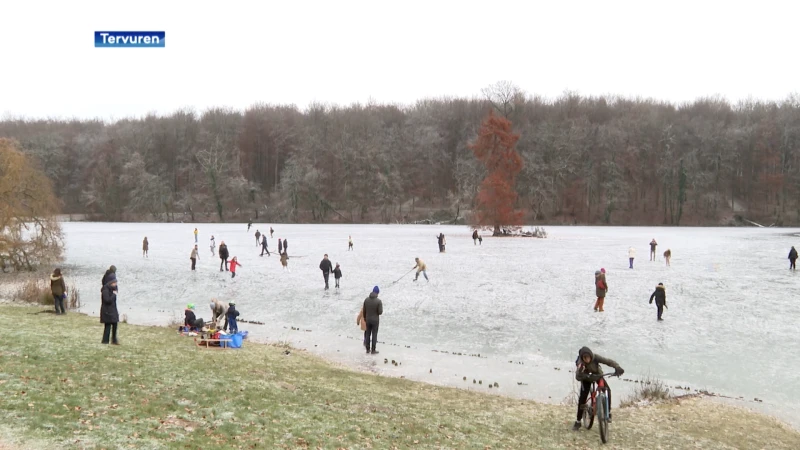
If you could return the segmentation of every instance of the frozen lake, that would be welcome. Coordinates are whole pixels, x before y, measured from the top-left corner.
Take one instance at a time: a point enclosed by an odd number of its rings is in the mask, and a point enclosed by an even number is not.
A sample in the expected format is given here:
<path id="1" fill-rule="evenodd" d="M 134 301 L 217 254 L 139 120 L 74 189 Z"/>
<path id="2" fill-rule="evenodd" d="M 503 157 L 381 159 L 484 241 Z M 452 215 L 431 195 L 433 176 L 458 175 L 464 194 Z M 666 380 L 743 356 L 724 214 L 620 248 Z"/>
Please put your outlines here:
<path id="1" fill-rule="evenodd" d="M 242 319 L 262 322 L 266 325 L 239 324 L 256 340 L 287 341 L 341 363 L 384 374 L 485 391 L 488 383 L 499 382 L 495 393 L 560 403 L 572 390 L 572 368 L 579 348 L 584 345 L 621 363 L 628 379 L 651 374 L 675 384 L 736 397 L 735 403 L 776 414 L 798 426 L 794 389 L 800 381 L 800 340 L 796 339 L 800 320 L 796 294 L 800 278 L 788 270 L 787 253 L 800 240 L 787 229 L 547 227 L 548 239 L 484 237 L 483 246 L 474 246 L 467 227 L 439 226 L 323 225 L 273 225 L 276 234 L 269 241 L 270 251 L 277 251 L 277 238 L 289 238 L 290 272 L 283 272 L 277 255 L 260 257 L 253 233 L 270 229 L 260 223 L 248 232 L 243 224 L 140 224 L 64 223 L 68 259 L 63 267 L 67 282 L 75 282 L 81 290 L 85 313 L 98 315 L 100 278 L 111 263 L 118 267 L 120 312 L 132 323 L 165 324 L 171 317 L 182 317 L 186 303 L 195 302 L 199 317 L 210 319 L 209 298 L 235 299 Z M 362 302 L 374 285 L 380 286 L 384 309 L 379 332 L 379 356 L 365 356 L 355 319 Z M 232 281 L 228 272 L 219 273 L 219 259 L 211 254 L 208 243 L 212 234 L 243 264 Z M 325 252 L 343 268 L 342 289 L 326 291 L 318 265 Z M 609 290 L 604 313 L 593 313 L 595 269 L 606 268 Z M 660 323 L 648 298 L 659 281 L 666 285 L 669 308 Z M 413 273 L 393 284 L 413 267 L 415 256 L 427 262 L 430 281 L 413 282 Z M 189 271 L 194 228 L 198 227 L 201 256 L 196 272 Z M 612 379 L 616 402 L 634 384 Z M 648 262 L 649 242 L 653 237 L 659 242 L 657 262 Z M 447 236 L 447 252 L 439 254 L 435 237 L 441 231 Z M 150 243 L 150 258 L 141 258 L 141 242 L 146 235 Z M 628 247 L 638 250 L 634 270 L 628 269 Z M 667 268 L 661 255 L 669 247 L 672 251 L 672 266 Z M 347 252 L 348 234 L 353 236 L 355 251 Z M 383 364 L 385 358 L 401 361 L 402 365 Z M 473 385 L 472 378 L 482 380 L 484 385 Z"/>

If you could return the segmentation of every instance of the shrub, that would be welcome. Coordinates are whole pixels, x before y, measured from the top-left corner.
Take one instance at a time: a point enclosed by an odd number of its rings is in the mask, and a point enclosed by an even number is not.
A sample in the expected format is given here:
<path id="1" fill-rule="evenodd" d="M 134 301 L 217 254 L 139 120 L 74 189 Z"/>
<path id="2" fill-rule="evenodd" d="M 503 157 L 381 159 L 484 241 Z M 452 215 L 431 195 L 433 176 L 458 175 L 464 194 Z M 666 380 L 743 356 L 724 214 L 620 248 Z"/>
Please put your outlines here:
<path id="1" fill-rule="evenodd" d="M 47 281 L 38 279 L 32 279 L 26 281 L 19 286 L 14 294 L 13 298 L 17 301 L 33 304 L 46 305 L 54 305 L 54 300 L 52 296 L 49 284 Z"/>
<path id="2" fill-rule="evenodd" d="M 640 402 L 647 401 L 651 402 L 667 400 L 673 397 L 668 387 L 662 380 L 648 374 L 638 379 L 634 388 L 633 394 L 621 400 L 620 407 L 626 407 L 633 406 Z"/>

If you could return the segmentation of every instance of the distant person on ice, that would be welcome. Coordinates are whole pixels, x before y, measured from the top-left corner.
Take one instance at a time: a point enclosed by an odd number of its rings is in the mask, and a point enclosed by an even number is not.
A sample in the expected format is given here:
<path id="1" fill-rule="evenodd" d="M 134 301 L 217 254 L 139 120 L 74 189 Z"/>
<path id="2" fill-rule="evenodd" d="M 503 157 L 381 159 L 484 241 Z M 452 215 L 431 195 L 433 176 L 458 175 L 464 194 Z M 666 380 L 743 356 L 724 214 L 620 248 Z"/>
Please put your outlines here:
<path id="1" fill-rule="evenodd" d="M 223 262 L 224 264 L 224 270 L 228 272 L 228 261 L 229 253 L 228 248 L 224 241 L 221 241 L 218 254 L 221 261 L 220 266 L 220 271 L 223 271 Z"/>
<path id="2" fill-rule="evenodd" d="M 214 236 L 212 235 L 210 239 L 210 249 L 213 257 L 215 254 L 216 245 Z"/>
<path id="3" fill-rule="evenodd" d="M 649 300 L 649 304 L 652 304 L 655 298 L 657 309 L 657 320 L 662 321 L 663 308 L 667 307 L 666 300 L 665 288 L 663 283 L 659 283 L 654 291 L 651 295 Z"/>
<path id="4" fill-rule="evenodd" d="M 283 253 L 283 244 L 282 239 L 279 238 L 278 241 L 278 253 L 281 254 Z"/>
<path id="5" fill-rule="evenodd" d="M 230 262 L 230 271 L 232 275 L 231 278 L 235 278 L 236 274 L 236 267 L 243 267 L 238 261 L 236 256 L 234 256 Z"/>
<path id="6" fill-rule="evenodd" d="M 260 240 L 261 234 L 259 230 L 258 229 L 255 233 L 255 237 L 257 246 L 260 245 Z"/>
<path id="7" fill-rule="evenodd" d="M 595 272 L 595 279 L 596 293 L 597 299 L 594 308 L 594 312 L 604 312 L 603 305 L 604 307 L 604 300 L 606 296 L 608 289 L 607 281 L 606 280 L 605 269 L 601 267 L 601 270 Z"/>
<path id="8" fill-rule="evenodd" d="M 578 399 L 578 408 L 576 420 L 573 426 L 573 431 L 579 431 L 581 428 L 581 421 L 586 402 L 591 390 L 591 383 L 599 380 L 598 375 L 605 373 L 599 366 L 601 364 L 614 368 L 615 370 L 614 374 L 618 376 L 624 375 L 624 370 L 613 360 L 594 353 L 587 347 L 581 347 L 576 363 L 575 379 L 581 382 L 581 388 Z M 606 382 L 609 402 L 609 422 L 611 422 L 611 390 Z"/>
<path id="9" fill-rule="evenodd" d="M 443 233 L 439 233 L 441 234 L 437 236 L 437 238 L 440 252 L 445 252 L 445 248 L 446 242 L 445 237 Z"/>
<path id="10" fill-rule="evenodd" d="M 288 256 L 288 239 L 284 239 L 283 242 L 284 254 L 285 252 Z"/>
<path id="11" fill-rule="evenodd" d="M 352 236 L 349 236 L 348 249 L 348 251 L 352 251 L 353 249 L 353 241 Z"/>
<path id="12" fill-rule="evenodd" d="M 342 274 L 340 266 L 338 262 L 337 262 L 333 272 L 335 279 L 335 288 L 339 289 L 340 287 L 340 281 L 339 281 L 342 276 Z"/>
<path id="13" fill-rule="evenodd" d="M 656 259 L 656 251 L 657 243 L 655 239 L 653 238 L 650 243 L 650 261 L 655 261 Z"/>
<path id="14" fill-rule="evenodd" d="M 247 228 L 248 233 L 252 225 L 252 220 L 251 218 L 248 222 L 247 227 Z"/>
<path id="15" fill-rule="evenodd" d="M 144 237 L 143 243 L 142 246 L 143 253 L 143 257 L 147 257 L 148 256 L 149 244 L 147 237 Z"/>
<path id="16" fill-rule="evenodd" d="M 268 245 L 266 235 L 263 235 L 261 244 L 262 248 L 261 255 L 259 256 L 263 256 L 264 252 L 266 252 L 268 256 L 272 256 L 271 255 L 268 249 Z"/>
<path id="17" fill-rule="evenodd" d="M 628 251 L 629 257 L 629 268 L 632 269 L 633 269 L 633 265 L 636 254 L 636 251 L 634 247 L 630 247 Z"/>
<path id="18" fill-rule="evenodd" d="M 383 311 L 382 302 L 378 297 L 380 291 L 378 286 L 375 286 L 364 302 L 362 308 L 364 320 L 366 321 L 366 328 L 364 334 L 364 343 L 367 354 L 379 354 L 376 350 L 377 339 L 380 317 Z"/>
<path id="19" fill-rule="evenodd" d="M 413 281 L 417 281 L 420 273 L 422 273 L 427 282 L 429 279 L 426 272 L 426 264 L 421 259 L 417 257 L 418 258 L 415 258 L 416 265 L 411 269 L 417 269 L 416 275 Z"/>
<path id="20" fill-rule="evenodd" d="M 195 241 L 197 244 L 198 240 L 198 233 L 199 233 L 197 228 L 195 228 L 193 233 L 194 233 Z"/>
<path id="21" fill-rule="evenodd" d="M 667 267 L 668 266 L 670 266 L 671 252 L 670 248 L 669 250 L 668 248 L 664 253 L 663 255 L 665 259 Z"/>
<path id="22" fill-rule="evenodd" d="M 196 244 L 192 250 L 190 257 L 191 261 L 191 270 L 194 271 L 196 267 L 196 262 L 198 258 L 199 260 L 199 254 L 198 247 Z"/>
<path id="23" fill-rule="evenodd" d="M 796 270 L 796 261 L 798 258 L 798 253 L 794 246 L 792 246 L 789 253 L 788 258 L 790 261 L 790 270 Z"/>
<path id="24" fill-rule="evenodd" d="M 332 264 L 328 258 L 328 254 L 325 254 L 319 266 L 320 270 L 322 271 L 325 284 L 325 290 L 329 290 L 329 276 L 333 269 Z"/>
<path id="25" fill-rule="evenodd" d="M 477 246 L 478 237 L 479 237 L 477 229 L 473 231 L 472 237 L 474 244 L 475 245 Z"/>
<path id="26" fill-rule="evenodd" d="M 273 236 L 274 231 L 272 227 L 270 227 L 270 238 L 274 237 Z"/>

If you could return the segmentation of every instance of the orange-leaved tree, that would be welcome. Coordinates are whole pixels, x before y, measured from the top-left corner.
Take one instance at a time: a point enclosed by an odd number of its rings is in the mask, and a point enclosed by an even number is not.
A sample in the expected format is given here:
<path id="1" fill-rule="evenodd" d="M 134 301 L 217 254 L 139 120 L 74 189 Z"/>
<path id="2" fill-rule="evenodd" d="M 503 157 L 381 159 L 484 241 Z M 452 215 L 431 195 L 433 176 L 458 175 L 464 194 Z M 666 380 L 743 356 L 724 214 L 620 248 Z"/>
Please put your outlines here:
<path id="1" fill-rule="evenodd" d="M 495 115 L 491 110 L 489 115 L 481 125 L 477 139 L 470 147 L 476 156 L 486 167 L 488 174 L 479 187 L 473 219 L 473 224 L 476 228 L 491 227 L 495 236 L 502 234 L 501 227 L 518 227 L 522 225 L 523 212 L 515 208 L 518 196 L 515 185 L 516 177 L 523 168 L 523 160 L 514 148 L 521 135 L 513 133 L 512 124 L 508 119 Z"/>

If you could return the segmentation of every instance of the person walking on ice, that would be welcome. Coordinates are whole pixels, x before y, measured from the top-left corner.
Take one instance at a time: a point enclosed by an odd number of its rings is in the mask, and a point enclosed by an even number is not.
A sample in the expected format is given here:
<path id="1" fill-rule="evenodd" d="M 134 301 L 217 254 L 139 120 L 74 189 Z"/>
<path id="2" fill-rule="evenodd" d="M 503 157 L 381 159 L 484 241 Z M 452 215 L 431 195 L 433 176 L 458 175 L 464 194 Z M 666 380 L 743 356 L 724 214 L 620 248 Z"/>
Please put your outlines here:
<path id="1" fill-rule="evenodd" d="M 329 276 L 333 269 L 332 264 L 328 258 L 328 254 L 325 254 L 319 266 L 320 270 L 322 271 L 325 284 L 325 290 L 329 290 Z"/>
<path id="2" fill-rule="evenodd" d="M 196 262 L 199 258 L 199 254 L 198 247 L 196 244 L 192 250 L 190 257 L 191 261 L 191 270 L 194 271 L 196 267 Z"/>
<path id="3" fill-rule="evenodd" d="M 281 254 L 283 253 L 283 244 L 282 239 L 279 238 L 278 241 L 278 253 Z"/>
<path id="4" fill-rule="evenodd" d="M 472 237 L 474 245 L 476 245 L 477 246 L 479 234 L 478 236 L 478 231 L 476 228 L 473 232 Z"/>
<path id="5" fill-rule="evenodd" d="M 792 246 L 789 253 L 788 258 L 790 261 L 790 270 L 796 270 L 796 261 L 798 258 L 798 253 L 794 246 Z"/>
<path id="6" fill-rule="evenodd" d="M 259 256 L 263 256 L 264 252 L 266 252 L 268 256 L 272 256 L 271 255 L 268 249 L 268 245 L 266 235 L 262 235 L 262 243 L 261 241 L 262 248 L 261 255 Z"/>
<path id="7" fill-rule="evenodd" d="M 634 247 L 630 247 L 628 251 L 629 259 L 629 268 L 633 270 L 633 265 L 636 254 L 636 251 Z"/>
<path id="8" fill-rule="evenodd" d="M 353 249 L 353 241 L 352 236 L 349 236 L 348 249 L 348 251 L 352 251 Z"/>
<path id="9" fill-rule="evenodd" d="M 210 239 L 210 248 L 212 256 L 216 255 L 215 254 L 216 245 L 214 236 L 212 235 Z"/>
<path id="10" fill-rule="evenodd" d="M 419 277 L 419 274 L 422 273 L 427 282 L 428 281 L 429 281 L 426 271 L 427 268 L 425 263 L 421 259 L 417 257 L 418 258 L 415 258 L 416 265 L 411 269 L 417 269 L 416 275 L 413 281 L 417 281 Z"/>
<path id="11" fill-rule="evenodd" d="M 220 264 L 220 272 L 224 271 L 223 270 L 223 263 L 224 265 L 224 270 L 228 272 L 228 262 L 229 252 L 227 246 L 224 241 L 221 241 L 218 254 L 221 261 Z"/>
<path id="12" fill-rule="evenodd" d="M 230 271 L 232 275 L 231 278 L 235 278 L 236 272 L 236 267 L 243 267 L 238 261 L 236 256 L 234 256 L 230 262 Z"/>
<path id="13" fill-rule="evenodd" d="M 655 291 L 651 295 L 649 300 L 649 304 L 652 304 L 655 298 L 657 309 L 657 320 L 662 321 L 663 308 L 667 308 L 666 298 L 665 287 L 663 283 L 659 283 L 656 287 Z"/>
<path id="14" fill-rule="evenodd" d="M 339 281 L 342 276 L 342 274 L 340 266 L 338 262 L 337 262 L 333 272 L 335 279 L 335 288 L 338 289 L 340 288 L 340 281 Z"/>
<path id="15" fill-rule="evenodd" d="M 196 244 L 198 241 L 198 235 L 199 233 L 197 228 L 195 228 L 193 234 L 194 232 L 195 242 Z"/>
<path id="16" fill-rule="evenodd" d="M 260 240 L 261 234 L 259 230 L 258 229 L 255 233 L 255 237 L 257 246 L 260 245 L 261 241 Z"/>
<path id="17" fill-rule="evenodd" d="M 274 237 L 273 236 L 274 231 L 272 227 L 270 227 L 270 238 Z"/>
<path id="18" fill-rule="evenodd" d="M 288 256 L 288 239 L 284 239 L 283 242 L 283 246 L 284 254 L 285 252 Z"/>
<path id="19" fill-rule="evenodd" d="M 668 248 L 663 254 L 664 257 L 666 262 L 666 266 L 670 266 L 671 252 L 670 248 L 669 250 Z"/>
<path id="20" fill-rule="evenodd" d="M 280 261 L 284 271 L 287 271 L 288 269 L 288 256 L 285 252 L 280 254 Z"/>
<path id="21" fill-rule="evenodd" d="M 649 244 L 650 246 L 650 261 L 655 261 L 656 259 L 656 248 L 658 244 L 657 243 L 654 237 Z"/>
<path id="22" fill-rule="evenodd" d="M 149 243 L 147 238 L 145 235 L 142 246 L 143 253 L 143 257 L 148 257 Z"/>
<path id="23" fill-rule="evenodd" d="M 604 300 L 606 296 L 608 289 L 605 273 L 605 269 L 601 267 L 601 270 L 595 272 L 595 276 L 596 294 L 597 299 L 594 308 L 594 312 L 604 312 L 603 305 L 604 307 Z"/>
<path id="24" fill-rule="evenodd" d="M 252 220 L 251 218 L 248 222 L 247 227 L 247 228 L 248 233 L 251 228 L 252 224 Z"/>

